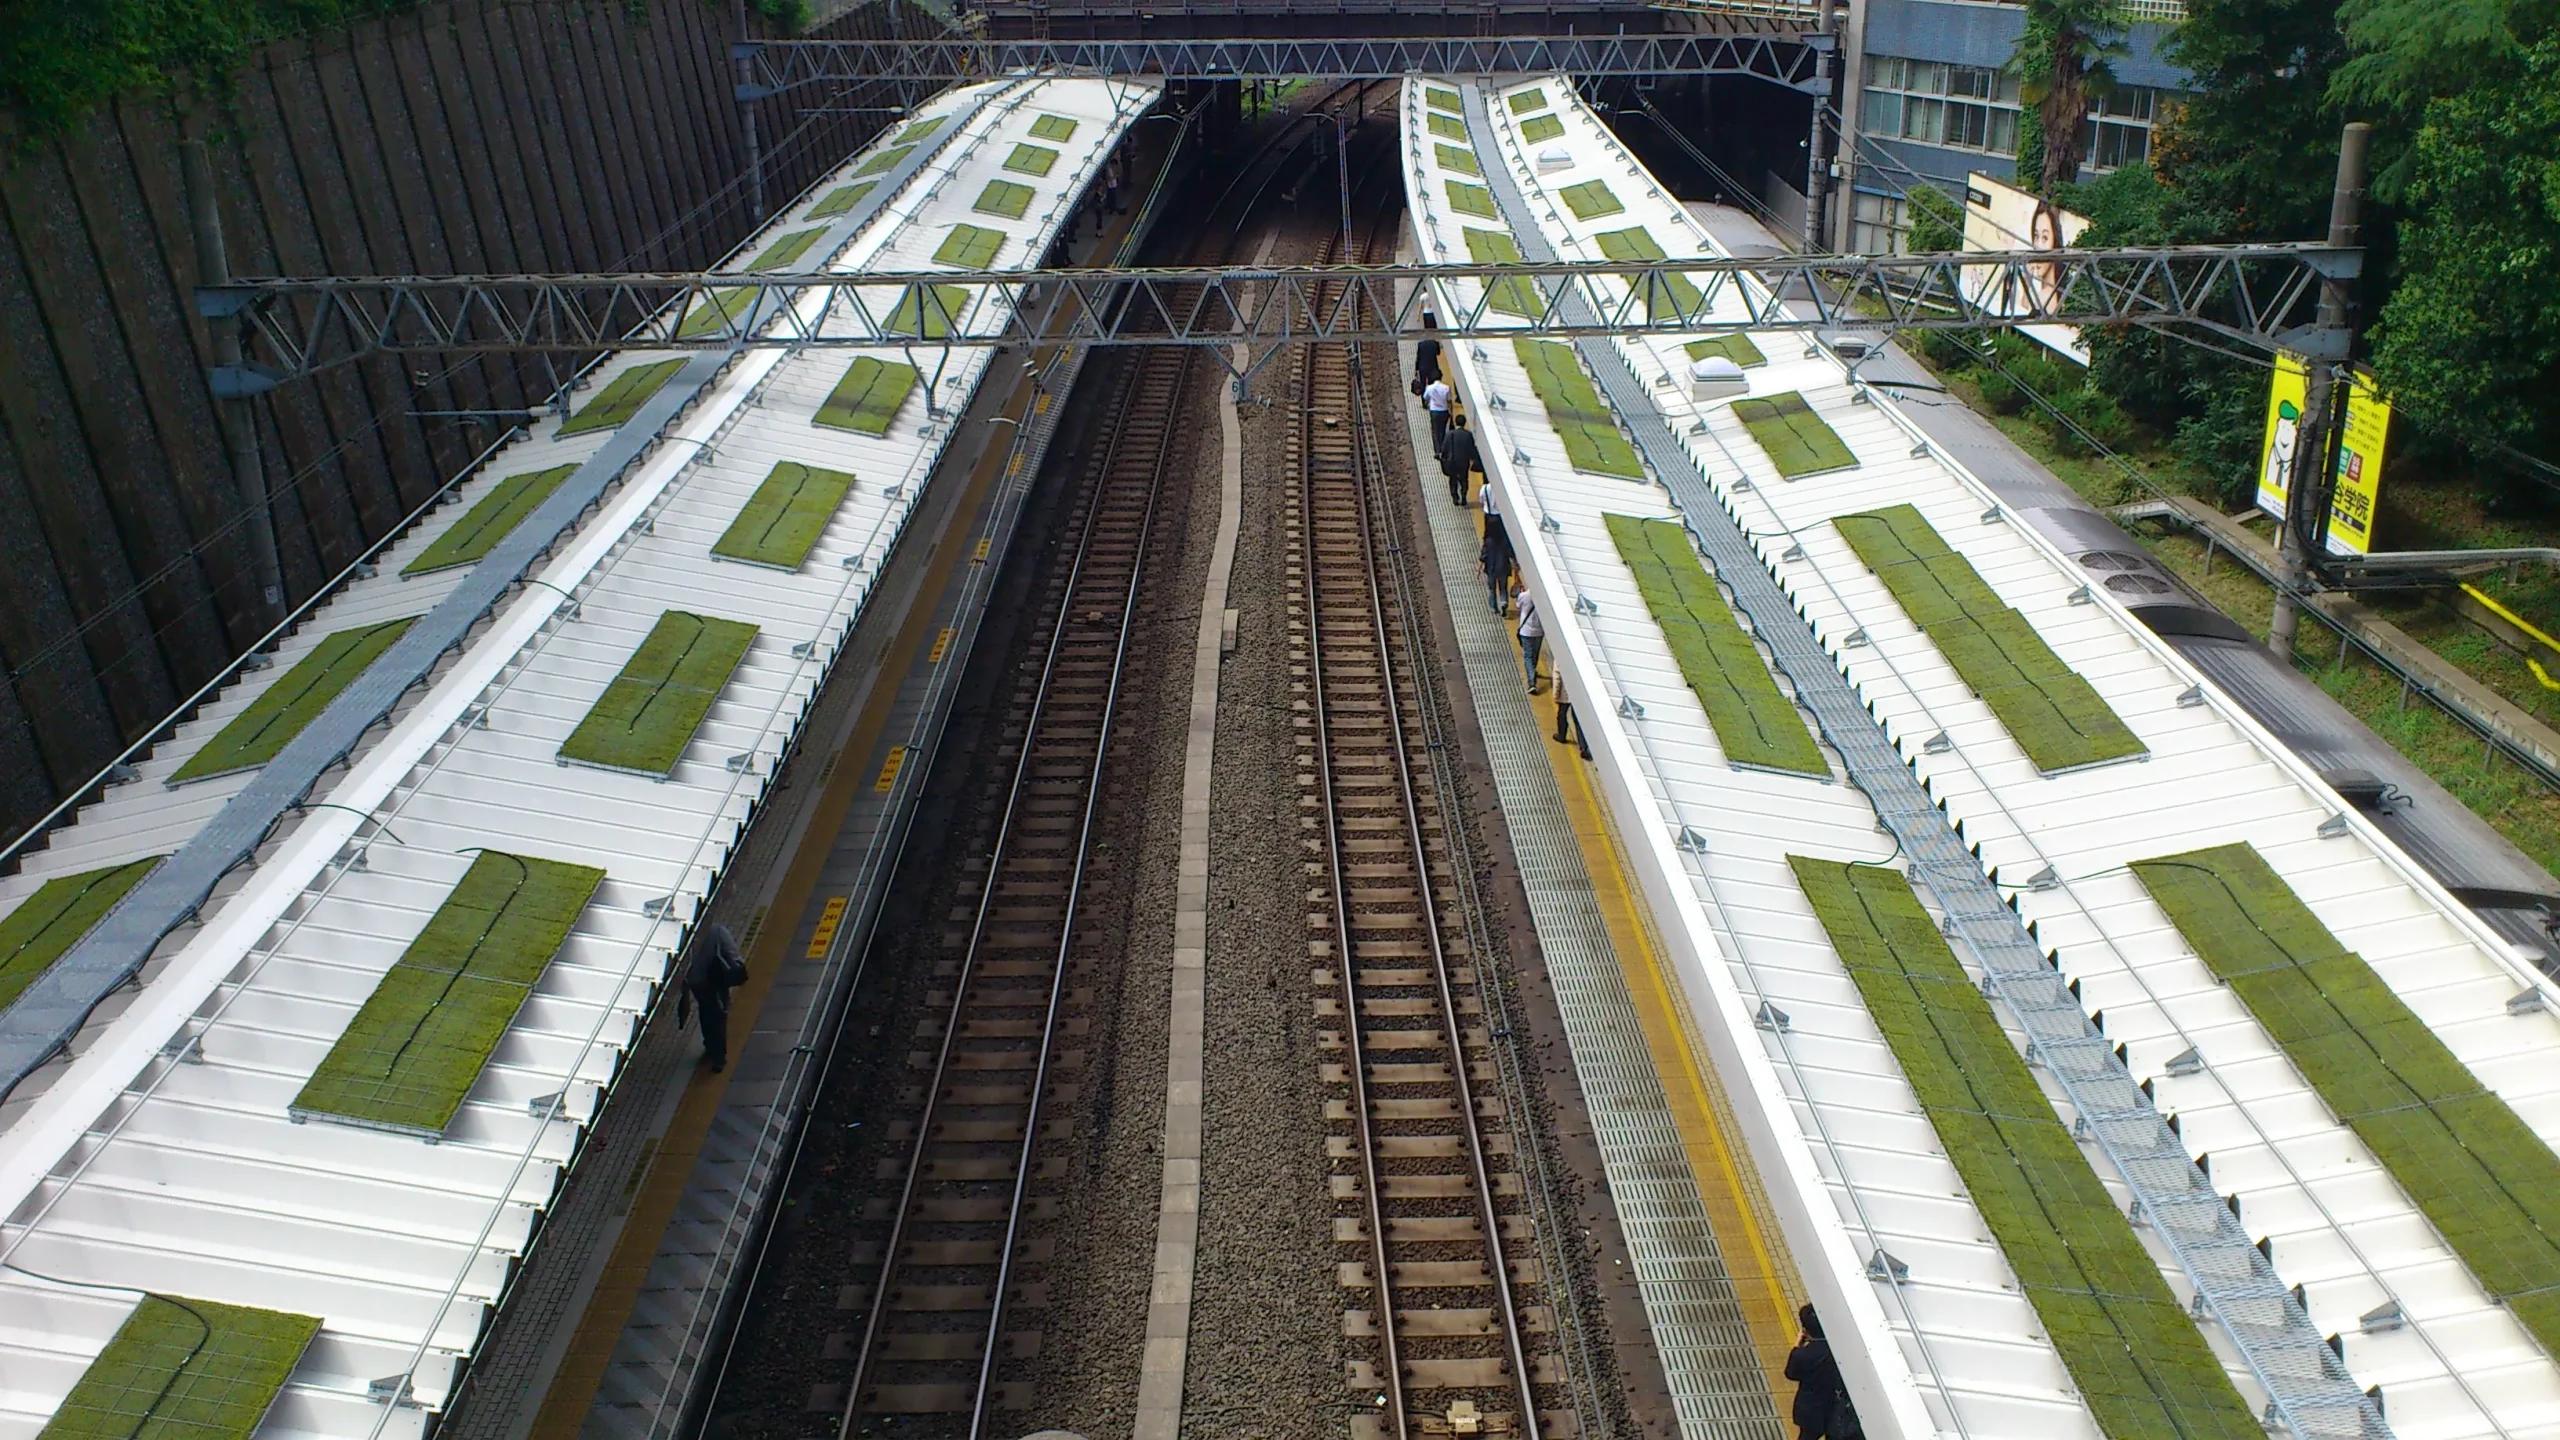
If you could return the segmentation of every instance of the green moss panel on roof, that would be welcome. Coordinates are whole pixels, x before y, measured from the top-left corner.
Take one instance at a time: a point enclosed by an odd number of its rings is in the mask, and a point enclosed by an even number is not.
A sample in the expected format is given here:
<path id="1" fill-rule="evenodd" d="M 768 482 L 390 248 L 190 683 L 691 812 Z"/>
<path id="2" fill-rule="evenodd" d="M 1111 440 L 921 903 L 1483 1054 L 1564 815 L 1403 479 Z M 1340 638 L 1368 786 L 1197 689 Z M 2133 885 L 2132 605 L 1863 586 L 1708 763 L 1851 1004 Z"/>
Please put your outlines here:
<path id="1" fill-rule="evenodd" d="M 1451 115 L 1431 113 L 1426 116 L 1426 125 L 1430 133 L 1437 138 L 1461 142 L 1466 142 L 1470 139 L 1467 125 L 1463 120 Z"/>
<path id="2" fill-rule="evenodd" d="M 1455 115 L 1464 112 L 1460 95 L 1453 89 L 1426 86 L 1425 91 L 1426 104 L 1431 109 L 1445 111 Z"/>
<path id="3" fill-rule="evenodd" d="M 1516 116 L 1547 108 L 1548 102 L 1542 86 L 1534 86 L 1507 96 L 1506 103 L 1511 113 Z"/>
<path id="4" fill-rule="evenodd" d="M 484 850 L 378 985 L 289 1107 L 292 1114 L 428 1136 L 442 1135 L 605 875 L 601 868 Z"/>
<path id="5" fill-rule="evenodd" d="M 976 212 L 1011 219 L 1021 219 L 1036 193 L 1032 186 L 1000 179 L 991 179 L 984 187 L 972 207 Z"/>
<path id="6" fill-rule="evenodd" d="M 954 225 L 934 253 L 935 262 L 965 269 L 979 269 L 991 266 L 1009 237 L 1002 231 L 964 223 Z"/>
<path id="7" fill-rule="evenodd" d="M 751 272 L 763 272 L 788 268 L 798 263 L 826 232 L 824 226 L 794 232 L 781 237 L 757 255 L 746 268 Z"/>
<path id="8" fill-rule="evenodd" d="M 877 181 L 863 181 L 838 187 L 828 192 L 809 212 L 810 218 L 833 218 L 849 212 L 869 193 L 876 188 Z"/>
<path id="9" fill-rule="evenodd" d="M 1070 118 L 1052 114 L 1044 114 L 1037 117 L 1030 126 L 1029 133 L 1036 139 L 1060 143 L 1070 140 L 1078 129 L 1078 122 Z"/>
<path id="10" fill-rule="evenodd" d="M 2361 957 L 2346 949 L 2254 848 L 2244 842 L 2133 862 L 2131 869 L 2198 955 L 2241 1001 L 2336 1117 L 2355 1132 L 2492 1297 L 2505 1303 L 2548 1354 L 2560 1359 L 2560 1159 L 2502 1098 L 2482 1084 Z"/>
<path id="11" fill-rule="evenodd" d="M 1575 470 L 1639 481 L 1647 478 L 1637 455 L 1616 424 L 1614 413 L 1603 402 L 1568 344 L 1515 338 L 1513 348 Z"/>
<path id="12" fill-rule="evenodd" d="M 759 632 L 756 625 L 668 609 L 559 750 L 564 760 L 664 777 L 671 772 Z"/>
<path id="13" fill-rule="evenodd" d="M 1713 578 L 1707 574 L 1683 527 L 1671 521 L 1605 514 L 1603 518 L 1689 688 L 1695 693 L 1730 764 L 1828 778 L 1831 770 L 1805 722 L 1802 712 L 1782 693 L 1752 639 L 1742 629 Z"/>
<path id="14" fill-rule="evenodd" d="M 1794 875 L 1983 1219 L 2107 1440 L 2265 1440 L 2263 1429 L 2093 1170 L 1903 875 L 1889 868 L 1790 855 Z"/>
<path id="15" fill-rule="evenodd" d="M 587 405 L 570 416 L 559 429 L 562 437 L 617 428 L 627 421 L 687 363 L 682 356 L 633 366 L 619 373 Z"/>
<path id="16" fill-rule="evenodd" d="M 1623 212 L 1624 208 L 1604 182 L 1595 180 L 1566 186 L 1557 194 L 1578 219 L 1588 220 Z"/>
<path id="17" fill-rule="evenodd" d="M 752 286 L 713 290 L 707 299 L 693 306 L 676 330 L 679 337 L 691 338 L 727 332 L 739 326 L 742 317 L 750 313 L 761 292 Z"/>
<path id="18" fill-rule="evenodd" d="M 916 367 L 900 362 L 889 362 L 868 355 L 856 358 L 819 410 L 814 424 L 877 436 L 886 435 L 905 401 L 921 380 Z"/>
<path id="19" fill-rule="evenodd" d="M 502 478 L 457 521 L 422 550 L 400 573 L 404 576 L 415 576 L 478 562 L 578 468 L 574 463 L 537 471 L 520 473 Z"/>
<path id="20" fill-rule="evenodd" d="M 1543 317 L 1546 310 L 1544 297 L 1531 280 L 1523 275 L 1495 279 L 1489 284 L 1486 304 L 1495 311 L 1533 319 Z M 1504 232 L 1467 227 L 1464 234 L 1470 258 L 1479 264 L 1518 264 L 1523 259 L 1512 236 Z"/>
<path id="21" fill-rule="evenodd" d="M 322 1326 L 317 1317 L 149 1293 L 142 1298 L 40 1432 L 39 1440 L 250 1440 Z"/>
<path id="22" fill-rule="evenodd" d="M 1435 144 L 1435 158 L 1441 167 L 1469 177 L 1480 177 L 1482 172 L 1474 155 L 1466 149 L 1443 143 Z"/>
<path id="23" fill-rule="evenodd" d="M 101 920 L 109 910 L 165 857 L 154 857 L 53 878 L 0 920 L 0 1009 L 4 1009 Z"/>
<path id="24" fill-rule="evenodd" d="M 1700 315 L 1705 304 L 1701 291 L 1687 277 L 1675 273 L 1646 277 L 1637 288 L 1650 322 L 1666 322 Z M 1606 259 L 1627 262 L 1658 262 L 1669 257 L 1642 226 L 1598 234 L 1595 239 Z"/>
<path id="25" fill-rule="evenodd" d="M 332 632 L 175 770 L 171 783 L 191 781 L 257 767 L 272 759 L 414 623 L 415 616 Z"/>
<path id="26" fill-rule="evenodd" d="M 906 125 L 897 136 L 895 142 L 900 145 L 908 145 L 928 138 L 939 131 L 951 118 L 947 115 L 936 115 L 917 120 Z"/>
<path id="27" fill-rule="evenodd" d="M 1786 392 L 1774 396 L 1737 400 L 1730 409 L 1783 476 L 1789 479 L 1853 467 L 1858 463 L 1854 453 L 1804 400 L 1799 392 Z"/>
<path id="28" fill-rule="evenodd" d="M 911 153 L 914 147 L 910 144 L 893 146 L 876 153 L 869 158 L 852 173 L 857 178 L 878 175 L 893 169 Z"/>
<path id="29" fill-rule="evenodd" d="M 971 296 L 965 287 L 955 285 L 907 286 L 882 327 L 886 333 L 928 339 L 942 339 L 954 332 L 967 308 Z"/>
<path id="30" fill-rule="evenodd" d="M 778 463 L 723 535 L 712 545 L 713 554 L 734 560 L 797 572 L 856 482 L 853 474 L 787 461 Z"/>
<path id="31" fill-rule="evenodd" d="M 1955 552 L 1911 505 L 1837 518 L 1833 524 L 1970 688 L 1979 695 L 2038 769 L 2048 774 L 2141 755 L 2146 748 L 2087 682 L 2059 659 L 2023 615 L 2004 604 L 1963 557 Z"/>
<path id="32" fill-rule="evenodd" d="M 1562 137 L 1565 133 L 1562 121 L 1552 114 L 1543 114 L 1530 117 L 1519 124 L 1519 134 L 1524 141 L 1534 144 Z"/>
<path id="33" fill-rule="evenodd" d="M 1461 214 L 1486 219 L 1497 219 L 1498 214 L 1489 191 L 1485 187 L 1453 179 L 1444 181 L 1445 190 L 1452 209 Z"/>
<path id="34" fill-rule="evenodd" d="M 1060 157 L 1057 150 L 1025 142 L 1016 144 L 1003 163 L 1004 169 L 1037 177 L 1047 177 Z"/>
<path id="35" fill-rule="evenodd" d="M 1715 357 L 1732 360 L 1737 366 L 1745 369 L 1766 366 L 1767 358 L 1746 334 L 1735 333 L 1689 342 L 1682 348 L 1692 361 Z"/>

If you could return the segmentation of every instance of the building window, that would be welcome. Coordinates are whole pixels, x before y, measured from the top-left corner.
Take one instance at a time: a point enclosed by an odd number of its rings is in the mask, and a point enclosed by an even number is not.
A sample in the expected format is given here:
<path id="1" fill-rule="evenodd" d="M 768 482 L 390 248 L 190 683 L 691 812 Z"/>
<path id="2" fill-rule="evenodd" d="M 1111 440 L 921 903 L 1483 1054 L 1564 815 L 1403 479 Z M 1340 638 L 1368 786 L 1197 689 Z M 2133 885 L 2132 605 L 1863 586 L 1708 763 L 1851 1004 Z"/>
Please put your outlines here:
<path id="1" fill-rule="evenodd" d="M 1852 249 L 1862 254 L 1900 254 L 1908 251 L 1909 220 L 1905 202 L 1899 197 L 1861 192 L 1854 195 Z"/>
<path id="2" fill-rule="evenodd" d="M 2153 124 L 2161 92 L 2148 87 L 2118 85 L 2105 95 L 2091 98 L 2090 121 L 2083 158 L 2085 168 L 2104 173 L 2123 166 L 2145 164 L 2149 155 Z"/>
<path id="3" fill-rule="evenodd" d="M 1869 134 L 2002 156 L 2015 155 L 2019 112 L 2017 77 L 2000 70 L 1884 56 L 1868 56 L 1869 72 L 1862 122 Z"/>

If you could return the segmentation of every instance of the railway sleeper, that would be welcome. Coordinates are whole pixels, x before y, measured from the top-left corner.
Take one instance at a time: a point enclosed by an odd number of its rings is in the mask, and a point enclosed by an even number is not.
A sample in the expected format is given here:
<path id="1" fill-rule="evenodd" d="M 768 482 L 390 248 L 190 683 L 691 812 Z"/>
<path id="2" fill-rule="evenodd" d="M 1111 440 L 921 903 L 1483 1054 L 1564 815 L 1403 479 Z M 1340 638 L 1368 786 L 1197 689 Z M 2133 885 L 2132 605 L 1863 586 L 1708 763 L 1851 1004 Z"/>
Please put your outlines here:
<path id="1" fill-rule="evenodd" d="M 1380 1199 L 1388 1201 L 1472 1198 L 1474 1191 L 1471 1178 L 1465 1175 L 1380 1176 Z M 1490 1176 L 1494 1194 L 1498 1198 L 1517 1198 L 1526 1194 L 1521 1174 L 1505 1170 Z M 1361 1198 L 1360 1179 L 1352 1175 L 1333 1175 L 1328 1177 L 1331 1196 L 1336 1201 L 1355 1201 Z"/>
<path id="2" fill-rule="evenodd" d="M 1382 1121 L 1425 1121 L 1454 1120 L 1458 1118 L 1458 1102 L 1454 1096 L 1405 1098 L 1372 1097 L 1368 1107 L 1372 1119 Z M 1474 1102 L 1478 1119 L 1493 1121 L 1504 1119 L 1506 1112 L 1501 1101 L 1496 1097 L 1478 1096 Z M 1324 1108 L 1326 1121 L 1348 1123 L 1355 1119 L 1349 1099 L 1327 1099 Z"/>
<path id="3" fill-rule="evenodd" d="M 1382 1161 L 1399 1160 L 1455 1159 L 1466 1154 L 1462 1136 L 1451 1135 L 1389 1135 L 1371 1137 L 1376 1156 Z M 1357 1158 L 1356 1140 L 1346 1136 L 1332 1136 L 1327 1139 L 1328 1159 L 1349 1161 Z M 1510 1135 L 1505 1131 L 1482 1136 L 1479 1147 L 1489 1156 L 1510 1155 L 1514 1148 Z"/>
<path id="4" fill-rule="evenodd" d="M 1500 1334 L 1498 1316 L 1491 1307 L 1418 1310 L 1396 1310 L 1396 1334 L 1406 1338 L 1435 1338 L 1489 1336 Z M 1377 1335 L 1375 1312 L 1368 1310 L 1348 1310 L 1343 1313 L 1341 1332 L 1345 1338 L 1362 1338 Z M 1524 1334 L 1551 1334 L 1555 1329 L 1552 1310 L 1545 1306 L 1524 1306 L 1518 1312 Z"/>
<path id="5" fill-rule="evenodd" d="M 1403 1362 L 1406 1391 L 1426 1389 L 1457 1390 L 1508 1390 L 1510 1383 L 1509 1362 L 1495 1356 L 1479 1359 L 1409 1359 Z M 1561 1357 L 1549 1352 L 1530 1357 L 1532 1385 L 1561 1385 L 1566 1382 Z M 1346 1361 L 1346 1379 L 1349 1389 L 1377 1389 L 1375 1362 Z"/>
<path id="6" fill-rule="evenodd" d="M 976 1387 L 963 1383 L 930 1383 L 926 1384 L 881 1384 L 866 1389 L 859 1406 L 863 1413 L 879 1415 L 959 1414 L 973 1410 Z M 1004 1382 L 994 1386 L 994 1405 L 996 1409 L 1020 1411 L 1032 1409 L 1035 1403 L 1035 1391 L 1029 1383 Z"/>
<path id="7" fill-rule="evenodd" d="M 1480 1219 L 1473 1215 L 1456 1216 L 1388 1216 L 1386 1226 L 1390 1243 L 1479 1243 L 1483 1232 Z M 1533 1226 L 1526 1215 L 1506 1215 L 1498 1217 L 1500 1237 L 1507 1243 L 1530 1243 L 1534 1238 Z M 1338 1244 L 1366 1244 L 1369 1238 L 1366 1223 L 1356 1217 L 1337 1217 L 1334 1222 L 1334 1238 Z"/>
<path id="8" fill-rule="evenodd" d="M 1461 1429 L 1451 1413 L 1429 1413 L 1413 1416 L 1413 1432 L 1427 1436 L 1468 1435 L 1485 1436 L 1508 1435 L 1518 1430 L 1517 1417 L 1508 1411 L 1469 1413 L 1465 1416 L 1466 1428 Z M 1573 1411 L 1539 1411 L 1540 1432 L 1548 1440 L 1579 1440 L 1578 1417 Z M 1352 1416 L 1351 1440 L 1389 1440 L 1386 1419 L 1381 1414 L 1361 1413 Z"/>
<path id="9" fill-rule="evenodd" d="M 1390 1261 L 1390 1283 L 1399 1291 L 1489 1288 L 1495 1283 L 1486 1262 L 1481 1259 L 1449 1260 Z M 1337 1264 L 1337 1285 L 1342 1288 L 1368 1289 L 1374 1284 L 1370 1261 L 1343 1261 Z M 1514 1257 L 1505 1262 L 1513 1284 L 1534 1286 L 1542 1280 L 1542 1270 L 1537 1259 Z"/>

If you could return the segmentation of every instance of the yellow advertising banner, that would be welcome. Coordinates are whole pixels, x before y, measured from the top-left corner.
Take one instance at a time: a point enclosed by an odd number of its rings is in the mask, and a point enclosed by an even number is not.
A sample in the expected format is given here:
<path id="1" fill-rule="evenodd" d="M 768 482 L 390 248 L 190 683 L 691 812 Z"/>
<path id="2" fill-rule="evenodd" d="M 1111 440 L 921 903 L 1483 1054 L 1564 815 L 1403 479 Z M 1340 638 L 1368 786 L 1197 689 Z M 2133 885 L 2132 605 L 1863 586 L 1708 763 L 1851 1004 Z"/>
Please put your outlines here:
<path id="1" fill-rule="evenodd" d="M 2326 544 L 2331 554 L 2361 556 L 2369 553 L 2391 412 L 2389 404 L 2380 395 L 2371 372 L 2358 368 L 2352 372 L 2343 420 L 2334 493 Z"/>
<path id="2" fill-rule="evenodd" d="M 2307 369 L 2302 357 L 2280 351 L 2276 357 L 2263 433 L 2256 496 L 2256 507 L 2278 520 L 2283 519 L 2296 448 L 2304 432 L 2307 397 Z"/>

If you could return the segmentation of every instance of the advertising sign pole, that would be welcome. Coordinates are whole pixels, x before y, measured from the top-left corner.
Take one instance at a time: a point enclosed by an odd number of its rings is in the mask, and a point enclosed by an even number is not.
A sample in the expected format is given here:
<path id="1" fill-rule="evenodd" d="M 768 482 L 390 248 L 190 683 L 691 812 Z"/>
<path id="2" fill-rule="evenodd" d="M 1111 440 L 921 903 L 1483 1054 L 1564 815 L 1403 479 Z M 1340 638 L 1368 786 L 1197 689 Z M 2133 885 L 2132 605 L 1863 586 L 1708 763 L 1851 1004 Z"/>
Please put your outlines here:
<path id="1" fill-rule="evenodd" d="M 2309 422 L 2296 449 L 2279 540 L 2279 585 L 2270 622 L 2269 644 L 2278 655 L 2291 658 L 2299 618 L 2298 594 L 2310 584 L 2314 562 L 2324 549 L 2336 473 L 2335 451 L 2341 428 L 2338 413 L 2346 397 L 2338 382 L 2352 345 L 2351 300 L 2345 281 L 2322 282 L 2315 329 L 2320 339 L 2305 376 L 2303 419 Z M 2328 235 L 2330 245 L 2352 247 L 2359 243 L 2361 202 L 2366 182 L 2366 159 L 2371 126 L 2353 121 L 2342 133 Z"/>

